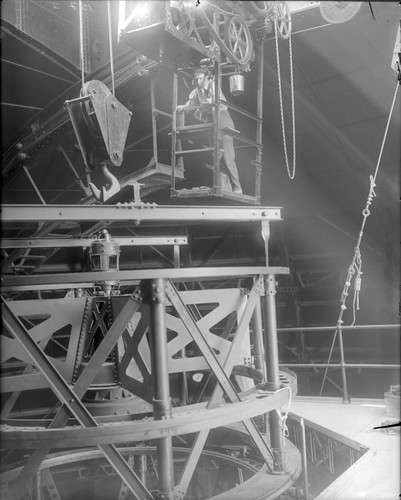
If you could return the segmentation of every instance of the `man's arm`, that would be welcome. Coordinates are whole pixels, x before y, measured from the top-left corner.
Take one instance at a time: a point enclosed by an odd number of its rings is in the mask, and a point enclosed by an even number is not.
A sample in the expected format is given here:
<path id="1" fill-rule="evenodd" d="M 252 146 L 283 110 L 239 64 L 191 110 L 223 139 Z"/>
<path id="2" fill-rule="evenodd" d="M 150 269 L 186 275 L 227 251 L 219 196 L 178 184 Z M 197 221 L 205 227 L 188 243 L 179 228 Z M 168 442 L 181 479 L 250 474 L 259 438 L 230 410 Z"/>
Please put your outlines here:
<path id="1" fill-rule="evenodd" d="M 192 90 L 189 96 L 188 100 L 184 105 L 180 105 L 176 107 L 176 110 L 179 112 L 185 112 L 187 111 L 189 107 L 195 107 L 199 104 L 197 101 L 196 89 Z"/>

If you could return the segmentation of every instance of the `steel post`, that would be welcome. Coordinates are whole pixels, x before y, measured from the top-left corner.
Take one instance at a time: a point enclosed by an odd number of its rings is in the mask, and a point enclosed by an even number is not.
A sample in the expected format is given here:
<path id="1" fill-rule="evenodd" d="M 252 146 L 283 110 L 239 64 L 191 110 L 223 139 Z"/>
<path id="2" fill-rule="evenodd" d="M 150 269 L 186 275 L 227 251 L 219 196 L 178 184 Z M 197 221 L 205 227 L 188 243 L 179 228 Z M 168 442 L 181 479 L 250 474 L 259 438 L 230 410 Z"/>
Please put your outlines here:
<path id="1" fill-rule="evenodd" d="M 269 389 L 275 391 L 280 388 L 279 365 L 276 311 L 276 303 L 275 299 L 276 289 L 275 274 L 269 274 L 264 277 L 265 294 L 263 298 L 263 315 L 264 329 L 265 347 L 267 370 L 267 383 Z M 283 441 L 283 437 L 281 427 L 280 416 L 275 412 L 270 412 L 269 417 L 270 435 L 271 443 L 274 459 L 274 472 L 279 473 L 284 472 Z"/>
<path id="2" fill-rule="evenodd" d="M 350 398 L 348 394 L 347 384 L 346 371 L 345 364 L 344 349 L 342 333 L 342 329 L 340 326 L 337 331 L 338 333 L 339 344 L 340 352 L 341 372 L 342 376 L 342 381 L 343 399 L 343 403 L 350 403 Z"/>
<path id="3" fill-rule="evenodd" d="M 160 278 L 147 281 L 148 291 L 149 291 L 148 298 L 150 302 L 151 312 L 151 329 L 150 334 L 151 356 L 151 366 L 153 389 L 153 407 L 155 420 L 163 420 L 170 419 L 172 414 L 169 380 L 167 340 L 166 317 L 166 298 L 165 283 L 163 279 Z M 157 445 L 158 465 L 159 487 L 159 498 L 164 499 L 171 498 L 174 482 L 172 441 L 171 437 L 168 437 L 159 439 Z"/>
<path id="4" fill-rule="evenodd" d="M 263 381 L 267 381 L 266 363 L 263 344 L 263 337 L 262 320 L 261 315 L 260 300 L 256 305 L 253 313 L 252 320 L 253 332 L 254 336 L 253 339 L 255 351 L 254 358 L 255 356 L 255 368 L 262 372 L 263 376 Z"/>
<path id="5" fill-rule="evenodd" d="M 221 178 L 220 173 L 220 159 L 221 137 L 222 133 L 219 129 L 220 125 L 220 96 L 221 82 L 220 59 L 220 51 L 217 59 L 216 57 L 214 70 L 215 74 L 215 78 L 214 101 L 213 105 L 215 106 L 213 112 L 214 116 L 213 141 L 214 168 L 213 177 L 213 187 L 219 191 L 221 190 L 222 186 Z"/>
<path id="6" fill-rule="evenodd" d="M 264 44 L 261 42 L 257 49 L 257 53 L 256 57 L 258 62 L 257 85 L 257 116 L 258 120 L 256 122 L 256 143 L 262 144 L 263 140 L 263 81 L 264 73 L 263 69 L 264 65 Z M 262 146 L 257 146 L 256 160 L 259 164 L 254 167 L 256 168 L 255 175 L 255 197 L 260 198 L 261 192 L 262 159 Z"/>
<path id="7" fill-rule="evenodd" d="M 152 139 L 153 149 L 153 154 L 154 160 L 157 166 L 158 160 L 158 155 L 157 132 L 157 116 L 155 98 L 155 78 L 152 76 L 150 80 L 151 96 L 151 107 L 152 129 L 153 135 Z"/>
<path id="8" fill-rule="evenodd" d="M 307 462 L 307 458 L 306 437 L 304 419 L 300 418 L 301 441 L 302 466 L 302 470 L 303 492 L 303 496 L 304 500 L 308 500 L 309 496 L 308 489 L 308 485 Z"/>
<path id="9" fill-rule="evenodd" d="M 172 114 L 171 142 L 171 189 L 175 190 L 176 178 L 175 174 L 175 170 L 177 162 L 177 158 L 176 151 L 178 145 L 178 150 L 181 150 L 181 140 L 177 145 L 177 112 L 176 110 L 178 102 L 178 76 L 176 71 L 174 71 L 173 80 L 173 91 Z M 185 119 L 180 114 L 180 120 Z M 180 161 L 183 162 L 182 156 Z"/>

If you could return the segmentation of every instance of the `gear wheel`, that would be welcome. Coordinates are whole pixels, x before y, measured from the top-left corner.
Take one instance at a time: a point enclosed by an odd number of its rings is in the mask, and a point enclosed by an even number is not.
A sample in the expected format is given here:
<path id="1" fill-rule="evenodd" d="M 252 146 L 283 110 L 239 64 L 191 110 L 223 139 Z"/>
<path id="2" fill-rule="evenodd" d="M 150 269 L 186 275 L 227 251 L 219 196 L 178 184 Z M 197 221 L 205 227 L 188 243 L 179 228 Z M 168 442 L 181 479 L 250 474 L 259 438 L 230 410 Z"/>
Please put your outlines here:
<path id="1" fill-rule="evenodd" d="M 263 40 L 266 36 L 272 32 L 272 23 L 270 18 L 268 17 L 263 17 L 265 18 L 260 18 L 254 21 L 250 27 L 251 34 L 252 34 L 255 40 Z"/>
<path id="2" fill-rule="evenodd" d="M 247 9 L 250 14 L 256 17 L 265 16 L 267 16 L 272 10 L 275 2 L 273 1 L 250 1 L 248 2 L 242 2 L 242 3 Z"/>

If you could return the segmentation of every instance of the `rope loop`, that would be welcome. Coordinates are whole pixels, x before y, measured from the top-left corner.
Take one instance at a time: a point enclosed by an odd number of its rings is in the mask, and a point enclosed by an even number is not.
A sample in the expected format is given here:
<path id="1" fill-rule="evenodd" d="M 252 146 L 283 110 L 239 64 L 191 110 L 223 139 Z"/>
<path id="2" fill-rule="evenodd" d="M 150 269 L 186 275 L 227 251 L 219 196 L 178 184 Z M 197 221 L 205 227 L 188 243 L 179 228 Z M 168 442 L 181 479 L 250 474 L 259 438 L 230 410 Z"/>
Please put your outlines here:
<path id="1" fill-rule="evenodd" d="M 290 387 L 289 386 L 285 386 L 275 391 L 275 394 L 282 391 L 287 390 L 289 391 L 289 399 L 287 407 L 285 412 L 283 416 L 280 411 L 276 409 L 276 413 L 277 413 L 280 419 L 279 424 L 283 432 L 283 436 L 288 438 L 289 436 L 289 430 L 287 425 L 286 422 L 290 408 L 292 399 L 292 391 Z"/>

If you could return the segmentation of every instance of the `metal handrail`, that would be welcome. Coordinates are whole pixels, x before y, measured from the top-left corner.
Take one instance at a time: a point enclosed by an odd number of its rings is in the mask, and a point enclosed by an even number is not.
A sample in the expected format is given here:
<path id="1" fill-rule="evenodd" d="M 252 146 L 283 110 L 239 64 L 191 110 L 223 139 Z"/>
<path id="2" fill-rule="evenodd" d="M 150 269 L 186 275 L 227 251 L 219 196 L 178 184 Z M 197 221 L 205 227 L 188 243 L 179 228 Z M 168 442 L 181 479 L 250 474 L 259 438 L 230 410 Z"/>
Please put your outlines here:
<path id="1" fill-rule="evenodd" d="M 340 343 L 341 363 L 280 363 L 280 367 L 297 368 L 310 368 L 314 369 L 331 368 L 341 369 L 342 373 L 342 384 L 343 402 L 348 403 L 350 402 L 347 389 L 345 372 L 347 368 L 350 369 L 390 369 L 399 370 L 401 366 L 400 364 L 385 364 L 363 363 L 346 363 L 344 360 L 344 348 L 343 343 Z M 383 325 L 364 325 L 342 326 L 340 331 L 367 330 L 381 330 L 383 331 L 395 329 L 400 329 L 401 324 L 387 324 Z M 318 326 L 316 327 L 301 327 L 277 328 L 278 333 L 290 332 L 293 333 L 302 333 L 306 331 L 311 332 L 322 332 L 336 330 L 336 327 L 330 326 Z"/>
<path id="2" fill-rule="evenodd" d="M 276 330 L 280 333 L 289 332 L 294 333 L 298 333 L 306 331 L 311 332 L 316 332 L 331 331 L 337 328 L 334 326 L 326 326 L 308 327 L 289 327 L 279 328 Z M 343 326 L 341 328 L 343 331 L 348 330 L 379 329 L 391 329 L 396 328 L 401 329 L 401 324 L 385 324 L 383 325 L 365 325 Z"/>

